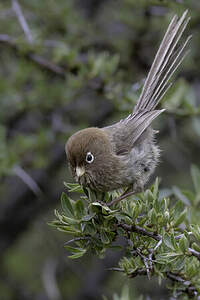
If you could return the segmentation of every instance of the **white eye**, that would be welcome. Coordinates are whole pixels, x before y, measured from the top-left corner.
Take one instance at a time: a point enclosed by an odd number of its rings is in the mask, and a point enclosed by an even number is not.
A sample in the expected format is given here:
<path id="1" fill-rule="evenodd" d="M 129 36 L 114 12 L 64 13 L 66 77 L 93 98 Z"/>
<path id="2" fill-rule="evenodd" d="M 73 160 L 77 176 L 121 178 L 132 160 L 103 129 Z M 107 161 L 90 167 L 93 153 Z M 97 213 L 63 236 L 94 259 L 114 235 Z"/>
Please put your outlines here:
<path id="1" fill-rule="evenodd" d="M 90 152 L 89 151 L 86 155 L 86 162 L 88 163 L 92 163 L 94 161 L 94 157 L 92 153 Z"/>

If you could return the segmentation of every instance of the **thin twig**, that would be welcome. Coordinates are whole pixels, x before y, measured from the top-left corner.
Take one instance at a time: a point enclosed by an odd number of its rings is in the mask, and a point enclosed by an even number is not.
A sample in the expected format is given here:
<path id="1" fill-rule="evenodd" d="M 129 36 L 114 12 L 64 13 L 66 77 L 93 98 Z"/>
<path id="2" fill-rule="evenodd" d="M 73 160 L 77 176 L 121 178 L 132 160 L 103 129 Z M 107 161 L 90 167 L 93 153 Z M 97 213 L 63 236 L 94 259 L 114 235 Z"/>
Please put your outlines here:
<path id="1" fill-rule="evenodd" d="M 158 247 L 162 244 L 162 237 L 154 248 L 153 251 L 156 251 Z"/>
<path id="2" fill-rule="evenodd" d="M 126 193 L 121 195 L 120 197 L 116 198 L 110 202 L 105 204 L 109 207 L 117 203 L 130 196 L 136 194 L 136 192 L 134 191 L 130 191 L 132 192 Z"/>
<path id="3" fill-rule="evenodd" d="M 177 240 L 181 239 L 184 235 L 183 232 L 182 234 L 175 236 L 176 241 Z M 194 233 L 190 232 L 187 232 L 188 235 L 192 235 Z"/>
<path id="4" fill-rule="evenodd" d="M 21 166 L 16 165 L 12 169 L 15 174 L 16 175 L 25 183 L 36 196 L 38 196 L 38 197 L 43 195 L 43 193 L 36 181 L 24 170 L 20 167 Z"/>
<path id="5" fill-rule="evenodd" d="M 14 38 L 6 34 L 0 34 L 0 43 L 4 43 L 5 44 L 24 56 L 26 58 L 32 61 L 41 67 L 53 73 L 62 77 L 63 78 L 67 77 L 66 76 L 65 70 L 61 67 L 49 61 L 45 58 L 39 55 L 35 54 L 31 52 L 25 53 L 21 53 L 18 48 L 16 41 Z"/>
<path id="6" fill-rule="evenodd" d="M 149 259 L 148 257 L 149 262 L 149 266 L 151 271 L 153 270 L 153 262 L 152 264 L 153 258 L 153 252 L 152 250 L 149 254 Z"/>
<path id="7" fill-rule="evenodd" d="M 18 2 L 18 0 L 12 0 L 12 7 L 15 12 L 19 22 L 26 37 L 27 41 L 31 44 L 33 43 L 33 37 L 30 29 L 29 28 L 28 23 L 27 23 L 25 18 L 22 12 L 22 10 Z"/>
<path id="8" fill-rule="evenodd" d="M 200 252 L 197 251 L 191 248 L 188 248 L 189 253 L 190 253 L 194 256 L 200 261 Z"/>
<path id="9" fill-rule="evenodd" d="M 58 263 L 56 260 L 52 259 L 47 259 L 47 260 L 43 269 L 42 276 L 44 288 L 48 296 L 48 299 L 53 300 L 60 300 L 61 298 L 61 296 L 59 288 L 57 281 L 56 273 L 58 265 Z"/>
<path id="10" fill-rule="evenodd" d="M 15 39 L 12 37 L 6 34 L 0 34 L 0 42 L 4 42 L 10 45 L 11 46 L 15 46 Z"/>
<path id="11" fill-rule="evenodd" d="M 178 275 L 171 272 L 166 272 L 166 276 L 170 279 L 176 282 L 178 282 L 184 285 L 185 286 L 186 286 L 185 292 L 191 297 L 192 296 L 197 296 L 198 294 L 198 292 L 194 286 L 192 286 L 191 282 L 188 280 L 183 279 L 182 277 Z"/>
<path id="12" fill-rule="evenodd" d="M 121 268 L 113 267 L 109 268 L 106 269 L 109 271 L 115 271 L 119 272 L 123 272 L 125 271 Z"/>
<path id="13" fill-rule="evenodd" d="M 29 55 L 28 53 L 28 57 L 29 57 L 35 62 L 39 64 L 47 69 L 52 71 L 57 74 L 61 75 L 65 75 L 63 74 L 65 73 L 63 68 L 49 61 L 45 58 L 39 55 L 30 53 Z"/>
<path id="14" fill-rule="evenodd" d="M 140 268 L 142 269 L 138 269 L 130 274 L 129 273 L 129 277 L 133 278 L 139 275 L 147 275 L 147 270 L 145 269 Z"/>
<path id="15" fill-rule="evenodd" d="M 142 235 L 150 237 L 158 241 L 160 241 L 162 239 L 161 235 L 157 234 L 155 234 L 146 230 L 143 228 L 136 225 L 133 225 L 121 224 L 121 223 L 117 225 L 122 228 L 126 231 L 132 232 L 136 232 Z"/>
<path id="16" fill-rule="evenodd" d="M 68 241 L 63 244 L 66 245 L 67 245 L 74 242 L 82 240 L 90 239 L 89 235 L 88 237 L 77 237 Z"/>
<path id="17" fill-rule="evenodd" d="M 183 279 L 183 278 L 178 275 L 171 272 L 166 272 L 167 277 L 174 281 L 179 282 L 185 285 L 185 286 L 189 286 L 190 285 L 190 281 L 187 281 Z"/>
<path id="18" fill-rule="evenodd" d="M 151 278 L 150 274 L 150 270 L 149 266 L 147 262 L 147 257 L 140 252 L 139 249 L 136 249 L 136 253 L 141 257 L 144 263 L 146 270 L 148 279 L 150 280 Z"/>

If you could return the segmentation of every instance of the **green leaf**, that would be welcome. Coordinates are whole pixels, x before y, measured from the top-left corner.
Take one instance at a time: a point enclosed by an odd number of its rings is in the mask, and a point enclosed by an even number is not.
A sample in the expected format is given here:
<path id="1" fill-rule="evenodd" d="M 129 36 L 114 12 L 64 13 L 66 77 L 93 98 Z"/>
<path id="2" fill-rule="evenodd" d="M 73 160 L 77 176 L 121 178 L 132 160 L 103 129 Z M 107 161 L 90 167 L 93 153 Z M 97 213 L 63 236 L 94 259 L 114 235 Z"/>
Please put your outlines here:
<path id="1" fill-rule="evenodd" d="M 167 233 L 165 233 L 163 238 L 163 242 L 169 249 L 174 250 L 175 250 L 174 243 L 172 241 L 171 236 Z"/>
<path id="2" fill-rule="evenodd" d="M 154 208 L 152 208 L 148 213 L 148 218 L 149 218 L 151 223 L 156 224 L 157 222 L 157 215 Z"/>
<path id="3" fill-rule="evenodd" d="M 84 215 L 84 205 L 83 203 L 80 199 L 76 201 L 74 205 L 75 212 L 77 217 L 80 218 Z"/>
<path id="4" fill-rule="evenodd" d="M 164 253 L 158 254 L 156 256 L 156 261 L 160 263 L 172 263 L 170 262 L 175 261 L 173 260 L 178 258 L 177 257 L 183 256 L 183 254 L 179 252 L 168 252 Z"/>
<path id="5" fill-rule="evenodd" d="M 86 222 L 91 220 L 96 214 L 97 213 L 90 213 L 92 214 L 87 214 L 82 217 L 81 221 L 82 221 Z"/>
<path id="6" fill-rule="evenodd" d="M 191 225 L 191 230 L 193 234 L 197 240 L 198 241 L 200 242 L 200 226 L 198 225 Z"/>
<path id="7" fill-rule="evenodd" d="M 76 259 L 81 257 L 88 251 L 86 249 L 82 249 L 82 250 L 76 253 L 69 256 L 67 257 L 71 259 Z"/>
<path id="8" fill-rule="evenodd" d="M 183 235 L 179 241 L 179 246 L 182 252 L 185 253 L 187 250 L 189 246 L 189 242 L 187 238 Z"/>
<path id="9" fill-rule="evenodd" d="M 80 233 L 80 230 L 79 230 L 75 228 L 73 228 L 69 226 L 63 226 L 65 225 L 57 227 L 58 230 L 62 232 L 64 232 L 70 234 L 75 234 Z"/>
<path id="10" fill-rule="evenodd" d="M 83 189 L 79 184 L 75 183 L 68 183 L 64 182 L 64 185 L 68 188 L 68 192 L 72 193 L 71 192 L 83 193 Z"/>
<path id="11" fill-rule="evenodd" d="M 107 206 L 99 202 L 94 202 L 90 204 L 89 207 L 89 208 L 93 208 L 92 209 L 96 207 L 99 208 L 101 208 L 102 213 L 107 215 L 108 214 L 113 214 L 119 211 L 117 210 L 119 209 L 113 210 L 112 210 Z"/>
<path id="12" fill-rule="evenodd" d="M 187 216 L 187 213 L 188 211 L 186 207 L 184 210 L 175 221 L 174 224 L 175 227 L 179 226 L 182 222 L 183 223 Z"/>
<path id="13" fill-rule="evenodd" d="M 48 222 L 46 223 L 50 226 L 54 226 L 55 227 L 62 226 L 63 224 L 63 223 L 57 220 L 53 220 L 55 221 Z"/>
<path id="14" fill-rule="evenodd" d="M 155 200 L 158 196 L 158 191 L 159 183 L 160 181 L 158 177 L 157 177 L 153 186 L 153 197 Z"/>
<path id="15" fill-rule="evenodd" d="M 183 211 L 185 207 L 185 206 L 182 201 L 178 200 L 180 201 L 177 201 L 175 205 L 170 211 L 171 217 L 173 216 L 175 221 L 177 219 L 178 219 L 180 215 Z"/>
<path id="16" fill-rule="evenodd" d="M 95 236 L 95 235 L 97 232 L 97 230 L 93 224 L 89 223 L 90 224 L 85 224 L 83 232 L 85 232 L 83 233 L 91 236 Z"/>
<path id="17" fill-rule="evenodd" d="M 63 221 L 67 223 L 73 225 L 81 223 L 80 222 L 80 220 L 79 220 L 65 216 L 63 214 L 62 219 Z"/>
<path id="18" fill-rule="evenodd" d="M 200 245 L 196 244 L 198 243 L 193 242 L 192 244 L 192 248 L 197 251 L 200 252 Z"/>
<path id="19" fill-rule="evenodd" d="M 103 244 L 109 244 L 110 242 L 109 236 L 105 231 L 101 231 L 100 236 L 101 240 Z"/>
<path id="20" fill-rule="evenodd" d="M 183 269 L 185 265 L 185 257 L 184 255 L 182 256 L 177 257 L 174 261 L 173 259 L 173 269 L 176 269 L 174 270 L 179 271 Z"/>
<path id="21" fill-rule="evenodd" d="M 83 250 L 85 249 L 70 246 L 68 245 L 64 245 L 64 248 L 68 251 L 72 253 L 78 253 Z"/>
<path id="22" fill-rule="evenodd" d="M 63 211 L 66 215 L 66 216 L 70 217 L 74 217 L 74 213 L 72 205 L 70 200 L 67 195 L 63 192 L 61 196 L 61 204 Z"/>

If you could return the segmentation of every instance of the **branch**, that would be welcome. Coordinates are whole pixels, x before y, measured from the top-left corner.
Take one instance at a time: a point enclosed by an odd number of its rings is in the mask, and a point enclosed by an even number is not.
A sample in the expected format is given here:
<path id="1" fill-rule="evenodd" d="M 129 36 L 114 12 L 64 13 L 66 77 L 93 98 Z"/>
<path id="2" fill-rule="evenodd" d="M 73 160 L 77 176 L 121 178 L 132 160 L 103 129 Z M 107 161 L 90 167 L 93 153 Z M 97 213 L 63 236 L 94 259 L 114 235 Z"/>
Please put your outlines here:
<path id="1" fill-rule="evenodd" d="M 114 199 L 110 202 L 105 204 L 109 207 L 111 206 L 118 203 L 124 199 L 137 193 L 134 191 L 132 191 L 128 193 L 127 192 L 123 193 L 120 197 Z"/>
<path id="2" fill-rule="evenodd" d="M 26 56 L 36 63 L 48 70 L 58 75 L 60 75 L 65 78 L 65 70 L 61 67 L 49 61 L 45 58 L 39 55 L 30 53 Z"/>
<path id="3" fill-rule="evenodd" d="M 41 67 L 53 73 L 62 77 L 63 78 L 67 77 L 66 76 L 65 70 L 61 67 L 49 61 L 45 58 L 39 55 L 35 54 L 31 52 L 25 53 L 21 53 L 19 49 L 18 48 L 16 41 L 14 38 L 6 34 L 0 34 L 0 43 L 3 43 L 15 50 L 18 53 L 22 55 L 24 55 L 24 57 L 32 61 Z"/>
<path id="4" fill-rule="evenodd" d="M 191 282 L 188 280 L 183 279 L 182 277 L 178 275 L 171 272 L 166 272 L 166 274 L 167 278 L 168 278 L 173 281 L 183 284 L 185 286 L 186 286 L 185 292 L 191 297 L 192 296 L 197 296 L 198 294 L 198 292 L 194 286 L 192 286 Z"/>
<path id="5" fill-rule="evenodd" d="M 198 292 L 194 286 L 192 286 L 191 282 L 188 280 L 183 279 L 182 277 L 178 275 L 171 272 L 166 272 L 166 277 L 173 281 L 183 284 L 185 286 L 186 286 L 185 292 L 190 296 L 197 296 L 198 294 Z M 147 270 L 144 268 L 140 268 L 142 269 L 138 269 L 130 274 L 128 276 L 131 278 L 137 277 L 139 275 L 147 275 Z M 125 271 L 121 268 L 109 268 L 110 271 L 124 272 Z"/>
<path id="6" fill-rule="evenodd" d="M 150 263 L 152 267 L 152 261 L 148 261 L 148 260 L 152 258 L 151 257 L 153 254 L 153 252 L 151 256 L 150 254 L 150 258 L 148 258 L 144 255 L 143 255 L 139 249 L 136 249 L 136 253 L 140 256 L 144 263 L 146 270 L 147 276 L 149 280 L 151 279 L 150 270 L 151 269 L 152 271 L 153 267 L 150 268 L 149 264 L 148 266 L 148 262 L 150 262 Z"/>
<path id="7" fill-rule="evenodd" d="M 44 288 L 50 300 L 60 300 L 61 298 L 60 291 L 57 282 L 56 274 L 58 262 L 55 260 L 51 259 L 47 259 L 42 274 L 42 276 Z"/>
<path id="8" fill-rule="evenodd" d="M 18 0 L 12 0 L 12 7 L 16 15 L 24 33 L 28 42 L 31 44 L 33 43 L 33 39 L 32 34 L 29 28 L 28 23 L 27 23 L 25 18 L 23 14 L 20 6 L 18 2 Z"/>
<path id="9" fill-rule="evenodd" d="M 189 253 L 196 257 L 200 262 L 200 252 L 197 251 L 191 248 L 188 248 Z"/>
<path id="10" fill-rule="evenodd" d="M 77 237 L 67 241 L 67 242 L 64 243 L 64 245 L 69 245 L 67 244 L 73 243 L 77 241 L 83 240 L 87 240 L 91 238 L 88 236 L 84 236 L 86 237 Z"/>
<path id="11" fill-rule="evenodd" d="M 139 275 L 141 276 L 142 275 L 147 275 L 147 270 L 145 269 L 140 268 L 142 269 L 138 269 L 130 274 L 129 277 L 132 278 L 133 278 Z"/>
<path id="12" fill-rule="evenodd" d="M 150 237 L 158 241 L 160 241 L 162 239 L 161 235 L 153 233 L 148 231 L 143 228 L 136 225 L 119 224 L 117 225 L 122 228 L 126 231 L 139 233 L 139 234 Z"/>
<path id="13" fill-rule="evenodd" d="M 43 193 L 36 181 L 23 169 L 20 166 L 16 165 L 12 168 L 14 174 L 16 175 L 26 184 L 35 195 L 39 197 L 44 195 L 43 194 Z"/>

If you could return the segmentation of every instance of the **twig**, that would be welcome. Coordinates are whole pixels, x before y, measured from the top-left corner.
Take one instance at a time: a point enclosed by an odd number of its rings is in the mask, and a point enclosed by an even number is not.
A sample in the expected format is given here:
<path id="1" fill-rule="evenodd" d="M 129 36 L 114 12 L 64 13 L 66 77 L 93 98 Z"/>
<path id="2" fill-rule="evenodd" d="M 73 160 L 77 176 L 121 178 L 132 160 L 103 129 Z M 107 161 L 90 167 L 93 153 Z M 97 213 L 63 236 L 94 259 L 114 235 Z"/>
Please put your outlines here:
<path id="1" fill-rule="evenodd" d="M 67 77 L 66 76 L 65 70 L 61 67 L 49 61 L 45 58 L 39 55 L 35 54 L 31 52 L 27 52 L 29 53 L 22 53 L 23 56 L 24 54 L 24 57 L 32 61 L 41 67 L 53 73 L 62 77 L 63 78 Z M 21 54 L 21 53 L 18 48 L 17 45 L 16 40 L 12 37 L 6 34 L 0 34 L 0 43 L 3 43 L 14 49 L 16 51 Z"/>
<path id="2" fill-rule="evenodd" d="M 121 268 L 113 267 L 111 268 L 107 268 L 108 271 L 113 271 L 121 272 L 125 271 Z"/>
<path id="3" fill-rule="evenodd" d="M 148 264 L 147 261 L 147 257 L 140 252 L 139 249 L 136 249 L 136 253 L 141 257 L 144 263 L 146 270 L 147 276 L 150 281 L 151 278 L 150 273 L 150 269 Z"/>
<path id="4" fill-rule="evenodd" d="M 152 264 L 153 259 L 153 255 L 154 251 L 152 251 L 154 250 L 150 251 L 148 261 L 149 259 L 149 265 L 151 272 L 153 269 L 153 262 Z"/>
<path id="5" fill-rule="evenodd" d="M 183 232 L 182 234 L 175 236 L 176 241 L 177 240 L 181 239 L 184 235 Z M 187 232 L 188 235 L 192 235 L 194 233 L 190 232 Z"/>
<path id="6" fill-rule="evenodd" d="M 64 245 L 67 245 L 74 242 L 82 240 L 90 239 L 89 235 L 88 237 L 78 237 L 70 240 L 64 243 Z"/>
<path id="7" fill-rule="evenodd" d="M 142 275 L 147 275 L 147 270 L 142 268 L 140 269 L 138 269 L 130 274 L 129 273 L 129 277 L 133 278 L 139 275 L 141 276 Z"/>
<path id="8" fill-rule="evenodd" d="M 154 248 L 153 251 L 156 251 L 158 247 L 162 244 L 162 237 L 160 240 Z"/>
<path id="9" fill-rule="evenodd" d="M 162 239 L 161 235 L 152 233 L 152 232 L 147 231 L 143 228 L 136 225 L 133 225 L 121 224 L 121 223 L 117 225 L 122 228 L 126 231 L 132 232 L 136 232 L 142 235 L 150 237 L 158 241 L 160 241 Z"/>
<path id="10" fill-rule="evenodd" d="M 166 276 L 170 279 L 176 282 L 178 282 L 184 285 L 185 286 L 186 286 L 185 292 L 191 297 L 192 296 L 198 296 L 198 292 L 194 286 L 192 286 L 191 282 L 189 280 L 185 280 L 180 276 L 171 272 L 166 272 Z"/>
<path id="11" fill-rule="evenodd" d="M 126 193 L 121 195 L 120 197 L 116 198 L 109 203 L 107 203 L 105 204 L 109 207 L 115 204 L 128 197 L 137 193 L 134 191 L 130 191 L 132 192 Z"/>
<path id="12" fill-rule="evenodd" d="M 4 42 L 12 46 L 15 46 L 15 39 L 12 37 L 6 34 L 0 34 L 0 42 Z"/>
<path id="13" fill-rule="evenodd" d="M 197 251 L 191 248 L 188 248 L 189 253 L 190 253 L 194 256 L 200 261 L 200 252 Z"/>
<path id="14" fill-rule="evenodd" d="M 47 69 L 55 73 L 60 75 L 65 76 L 65 72 L 63 68 L 49 61 L 45 58 L 39 55 L 30 53 L 29 55 L 28 53 L 28 58 L 29 56 L 31 60 L 32 59 L 35 62 Z"/>
<path id="15" fill-rule="evenodd" d="M 171 272 L 166 272 L 167 277 L 174 281 L 179 282 L 185 285 L 185 286 L 189 286 L 190 285 L 190 281 L 187 280 L 187 281 L 183 279 L 183 278 L 178 275 Z"/>
<path id="16" fill-rule="evenodd" d="M 22 12 L 22 10 L 18 2 L 18 0 L 12 0 L 12 7 L 15 12 L 19 22 L 23 30 L 27 40 L 31 45 L 33 43 L 33 39 L 32 34 L 29 28 L 28 23 L 27 23 L 25 18 Z"/>
<path id="17" fill-rule="evenodd" d="M 42 191 L 35 180 L 24 170 L 20 167 L 21 166 L 16 165 L 12 169 L 15 174 L 16 175 L 26 184 L 35 195 L 39 197 L 40 196 L 44 193 Z"/>
<path id="18" fill-rule="evenodd" d="M 52 259 L 48 259 L 44 267 L 42 274 L 43 283 L 44 287 L 49 299 L 52 300 L 60 300 L 61 298 L 60 290 L 59 289 L 56 278 L 57 265 L 57 261 L 56 261 Z"/>
<path id="19" fill-rule="evenodd" d="M 186 293 L 190 296 L 198 296 L 198 292 L 194 286 L 192 286 L 190 281 L 184 279 L 180 276 L 171 272 L 166 272 L 165 274 L 167 278 L 168 278 L 173 281 L 178 282 L 186 287 L 185 292 Z M 147 275 L 147 270 L 143 268 L 139 269 L 137 269 L 137 270 L 127 275 L 131 278 L 132 278 L 142 275 Z M 113 271 L 124 272 L 124 270 L 120 268 L 109 268 L 109 270 Z M 199 300 L 198 297 L 197 299 Z"/>

